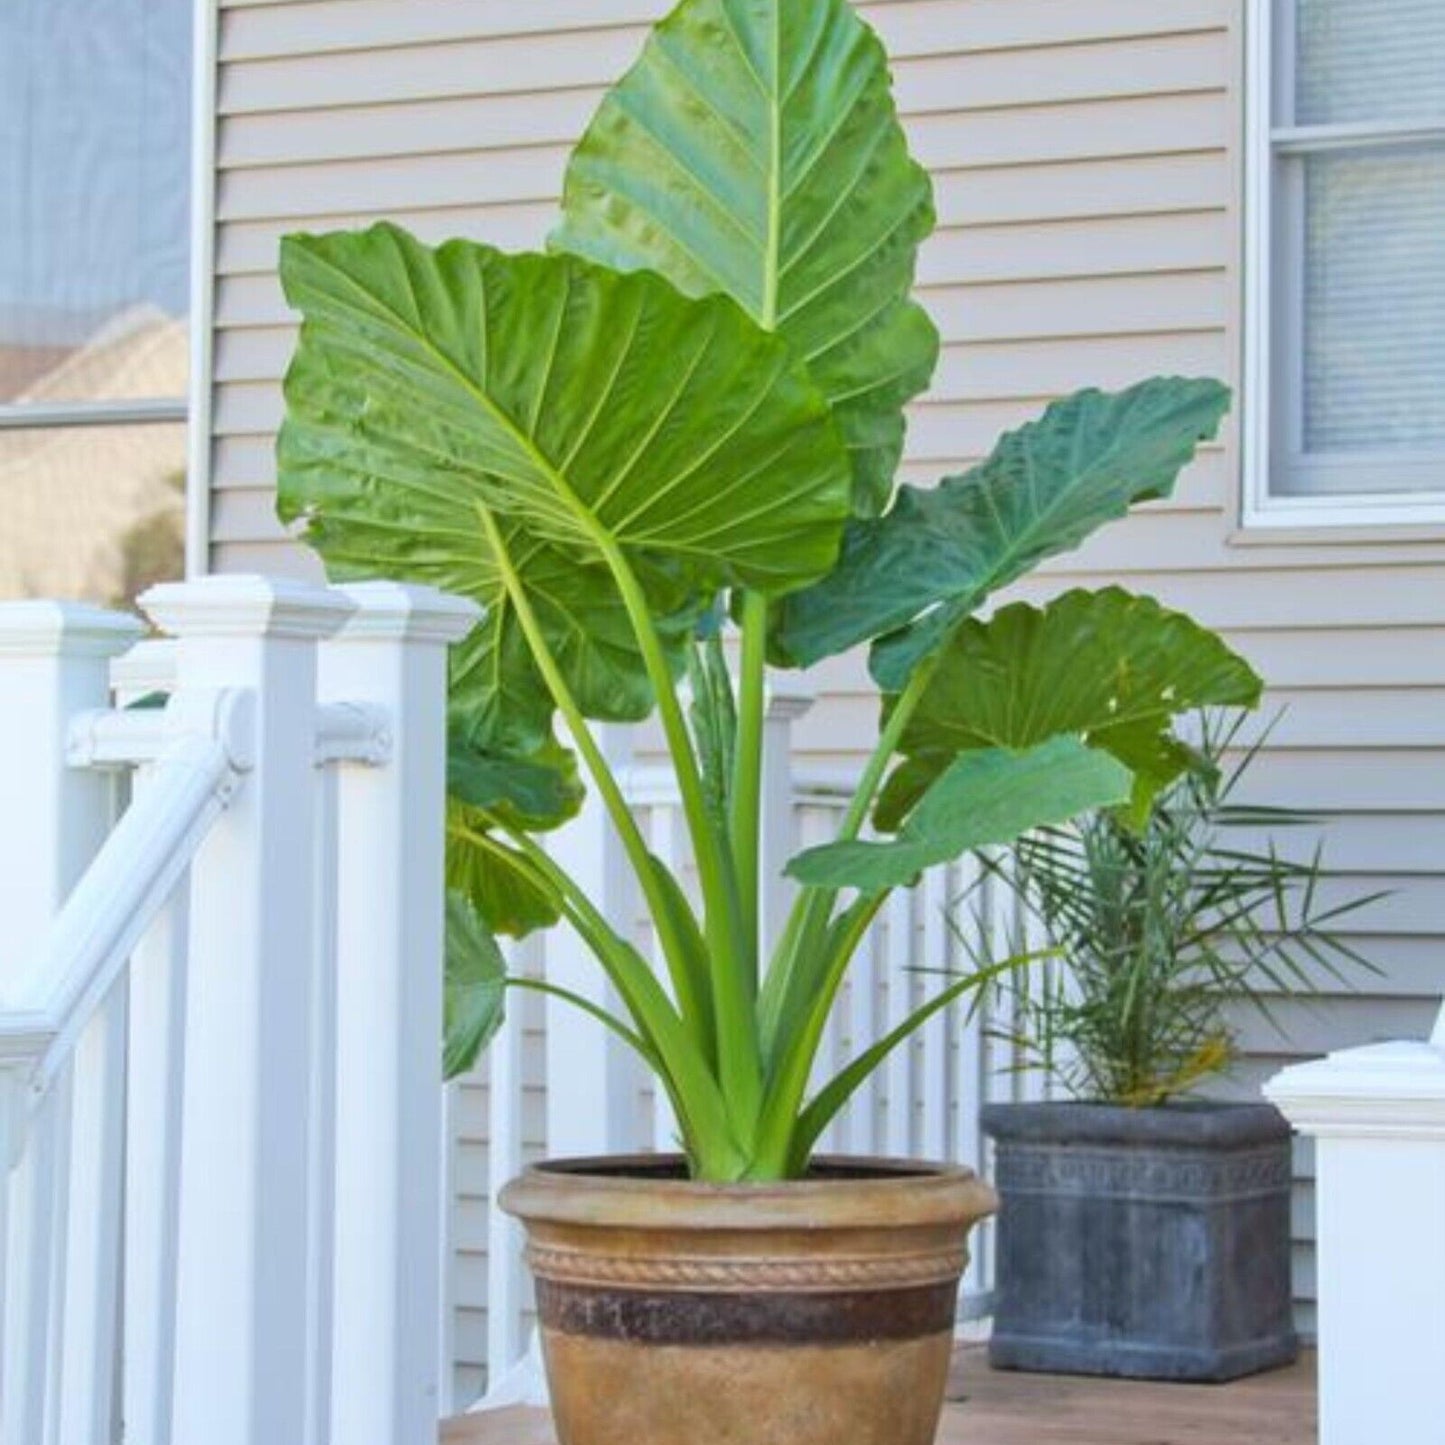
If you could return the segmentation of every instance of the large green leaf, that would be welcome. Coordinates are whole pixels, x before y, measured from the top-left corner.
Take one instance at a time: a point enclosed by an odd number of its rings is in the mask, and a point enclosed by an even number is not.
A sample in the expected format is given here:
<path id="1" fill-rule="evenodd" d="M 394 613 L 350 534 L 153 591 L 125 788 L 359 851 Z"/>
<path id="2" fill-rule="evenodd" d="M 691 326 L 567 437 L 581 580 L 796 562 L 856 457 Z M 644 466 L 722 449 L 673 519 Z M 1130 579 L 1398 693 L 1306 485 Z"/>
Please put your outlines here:
<path id="1" fill-rule="evenodd" d="M 503 1020 L 506 968 L 499 947 L 468 899 L 459 892 L 448 892 L 446 903 L 444 1078 L 450 1079 L 471 1069 Z"/>
<path id="2" fill-rule="evenodd" d="M 447 801 L 446 875 L 448 888 L 467 898 L 491 932 L 518 938 L 555 924 L 561 916 L 555 895 L 543 884 L 529 860 L 494 834 L 490 816 L 452 796 Z"/>
<path id="3" fill-rule="evenodd" d="M 1078 735 L 1138 770 L 1152 757 L 1159 774 L 1143 778 L 1145 789 L 1161 785 L 1183 765 L 1181 755 L 1166 745 L 1173 717 L 1206 706 L 1254 706 L 1263 686 L 1252 668 L 1215 635 L 1183 614 L 1166 610 L 1155 600 L 1112 588 L 1096 592 L 1071 591 L 1041 610 L 1026 604 L 1009 605 L 988 621 L 968 620 L 952 635 L 900 741 L 905 761 L 885 786 L 876 817 L 880 828 L 895 829 L 961 752 L 983 748 L 1030 748 L 1057 735 Z"/>
<path id="4" fill-rule="evenodd" d="M 902 488 L 886 518 L 850 524 L 839 565 L 825 580 L 783 602 L 773 642 L 778 661 L 803 667 L 865 641 L 908 629 L 879 647 L 874 669 L 884 687 L 900 688 L 912 666 L 991 594 L 1030 572 L 1045 558 L 1075 548 L 1100 526 L 1125 514 L 1134 503 L 1167 495 L 1201 441 L 1214 435 L 1229 405 L 1229 390 L 1216 381 L 1156 377 L 1114 395 L 1087 389 L 1049 407 L 1040 419 L 1004 436 L 988 459 L 961 476 L 946 479 L 935 489 Z"/>
<path id="5" fill-rule="evenodd" d="M 1058 737 L 1020 753 L 995 747 L 962 753 L 932 785 L 892 840 L 877 842 L 850 840 L 809 849 L 790 862 L 787 873 L 807 885 L 872 891 L 911 885 L 925 869 L 950 862 L 973 849 L 1010 843 L 1034 827 L 1065 822 L 1085 811 L 1123 803 L 1129 796 L 1133 776 L 1123 764 L 1071 737 Z"/>
<path id="6" fill-rule="evenodd" d="M 411 533 L 396 546 L 407 557 L 424 531 L 428 548 L 474 549 L 479 506 L 513 521 L 527 533 L 590 562 L 603 561 L 611 548 L 666 559 L 696 585 L 740 584 L 778 593 L 825 574 L 835 560 L 849 493 L 848 461 L 826 402 L 786 347 L 724 298 L 687 299 L 654 274 L 618 275 L 570 256 L 510 255 L 464 240 L 431 249 L 392 225 L 363 232 L 286 238 L 281 272 L 288 299 L 303 313 L 301 340 L 287 379 L 288 414 L 280 438 L 283 508 L 339 527 L 351 519 Z"/>
<path id="7" fill-rule="evenodd" d="M 927 386 L 937 357 L 938 337 L 924 310 L 909 301 L 919 243 L 932 229 L 934 216 L 928 172 L 911 160 L 892 98 L 885 49 L 847 0 L 685 0 L 655 28 L 637 64 L 606 97 L 568 166 L 557 246 L 624 270 L 655 269 L 689 294 L 728 293 L 760 324 L 786 337 L 836 409 L 854 460 L 858 512 L 875 515 L 886 503 L 904 435 L 903 404 Z"/>
<path id="8" fill-rule="evenodd" d="M 454 735 L 449 744 L 447 773 L 449 794 L 470 808 L 487 812 L 502 824 L 532 832 L 554 829 L 578 814 L 585 792 L 579 778 L 575 755 L 553 742 L 527 757 L 515 758 L 476 751 Z"/>

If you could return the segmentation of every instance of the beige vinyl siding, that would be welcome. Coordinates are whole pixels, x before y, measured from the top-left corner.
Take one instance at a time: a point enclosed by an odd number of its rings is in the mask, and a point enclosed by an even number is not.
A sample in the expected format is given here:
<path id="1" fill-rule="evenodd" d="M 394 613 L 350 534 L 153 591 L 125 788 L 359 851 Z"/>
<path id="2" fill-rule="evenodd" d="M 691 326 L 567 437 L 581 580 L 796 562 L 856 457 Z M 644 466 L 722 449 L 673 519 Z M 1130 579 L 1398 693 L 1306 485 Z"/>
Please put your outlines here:
<path id="1" fill-rule="evenodd" d="M 984 454 L 1000 430 L 1028 419 L 1051 397 L 1080 385 L 1120 386 L 1155 371 L 1209 372 L 1237 382 L 1241 332 L 1241 0 L 879 0 L 862 6 L 893 48 L 901 103 L 917 152 L 934 170 L 941 223 L 920 264 L 921 288 L 946 341 L 934 393 L 914 413 L 904 479 L 922 483 Z M 274 275 L 275 244 L 288 229 L 361 225 L 387 215 L 434 239 L 465 233 L 511 247 L 540 245 L 550 224 L 568 145 L 667 0 L 231 0 L 221 12 L 217 191 L 213 551 L 218 568 L 308 569 L 271 518 L 272 437 L 292 330 Z M 1234 426 L 1185 478 L 1178 492 L 1052 568 L 1025 593 L 1118 580 L 1196 612 L 1255 659 L 1288 709 L 1256 778 L 1257 795 L 1331 813 L 1330 843 L 1345 889 L 1391 887 L 1396 896 L 1360 921 L 1361 941 L 1386 972 L 1348 996 L 1328 983 L 1318 1006 L 1287 1005 L 1287 1041 L 1246 1019 L 1244 1088 L 1289 1057 L 1426 1026 L 1439 991 L 1438 961 L 1445 925 L 1445 541 L 1427 534 L 1351 534 L 1351 541 L 1283 545 L 1237 535 L 1238 449 Z M 865 747 L 876 721 L 860 660 L 847 658 L 821 669 L 822 702 L 798 730 L 804 759 L 839 764 Z M 464 1360 L 479 1361 L 485 1209 L 473 1201 L 462 1210 L 469 1264 L 459 1283 Z M 1302 1183 L 1297 1210 L 1299 1294 L 1313 1297 L 1310 1194 Z M 469 1101 L 469 1149 L 481 1151 L 479 1102 Z M 540 1145 L 540 1108 L 530 1108 L 530 1143 Z"/>

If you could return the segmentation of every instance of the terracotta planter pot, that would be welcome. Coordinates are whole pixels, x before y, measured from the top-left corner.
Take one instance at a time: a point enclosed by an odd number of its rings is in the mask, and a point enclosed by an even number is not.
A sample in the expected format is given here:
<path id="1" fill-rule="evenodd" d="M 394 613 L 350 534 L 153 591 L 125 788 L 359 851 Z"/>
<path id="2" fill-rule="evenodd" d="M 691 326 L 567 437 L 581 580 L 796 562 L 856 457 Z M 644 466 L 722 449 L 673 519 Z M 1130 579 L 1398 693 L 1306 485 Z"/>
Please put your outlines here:
<path id="1" fill-rule="evenodd" d="M 993 1192 L 969 1171 L 876 1161 L 820 1160 L 808 1181 L 778 1185 L 718 1186 L 688 1182 L 677 1159 L 648 1157 L 557 1162 L 533 1169 L 505 1189 L 501 1205 L 526 1224 L 558 1439 L 566 1445 L 931 1445 L 938 1427 L 952 1345 L 957 1292 L 970 1228 L 996 1208 Z"/>

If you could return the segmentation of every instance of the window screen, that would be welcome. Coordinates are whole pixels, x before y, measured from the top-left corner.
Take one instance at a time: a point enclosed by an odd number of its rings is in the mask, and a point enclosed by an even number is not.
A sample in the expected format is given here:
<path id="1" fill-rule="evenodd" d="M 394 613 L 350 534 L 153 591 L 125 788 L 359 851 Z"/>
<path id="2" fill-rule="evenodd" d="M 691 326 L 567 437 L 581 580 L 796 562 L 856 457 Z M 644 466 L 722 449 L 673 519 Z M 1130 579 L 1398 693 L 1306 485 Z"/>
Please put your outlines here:
<path id="1" fill-rule="evenodd" d="M 1445 492 L 1445 0 L 1279 0 L 1274 114 L 1274 297 L 1271 491 L 1283 495 Z"/>
<path id="2" fill-rule="evenodd" d="M 0 549 L 0 596 L 50 593 L 109 601 L 124 599 L 140 552 L 156 555 L 141 571 L 179 567 L 178 480 L 184 477 L 188 353 L 191 0 L 0 0 L 0 526 L 11 544 Z M 37 497 L 54 493 L 56 501 L 37 518 Z M 82 551 L 88 560 L 78 575 L 75 558 Z"/>

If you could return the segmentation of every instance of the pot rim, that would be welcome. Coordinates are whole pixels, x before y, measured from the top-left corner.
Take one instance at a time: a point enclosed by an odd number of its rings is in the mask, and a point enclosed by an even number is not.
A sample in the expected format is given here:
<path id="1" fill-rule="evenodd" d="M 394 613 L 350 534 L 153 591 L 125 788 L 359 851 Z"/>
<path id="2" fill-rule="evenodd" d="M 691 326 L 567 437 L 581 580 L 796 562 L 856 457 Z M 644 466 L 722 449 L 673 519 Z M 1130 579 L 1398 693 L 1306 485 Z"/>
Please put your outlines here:
<path id="1" fill-rule="evenodd" d="M 1141 1107 L 1073 1100 L 989 1104 L 980 1111 L 983 1132 L 1001 1143 L 1143 1147 L 1151 1145 L 1222 1147 L 1273 1144 L 1290 1138 L 1291 1126 L 1271 1103 L 1194 1098 L 1157 1106 Z"/>
<path id="2" fill-rule="evenodd" d="M 693 1231 L 822 1230 L 857 1228 L 915 1228 L 946 1227 L 983 1218 L 997 1210 L 997 1200 L 992 1189 L 967 1167 L 907 1160 L 820 1155 L 813 1166 L 836 1171 L 836 1177 L 774 1182 L 720 1184 L 623 1172 L 630 1167 L 644 1172 L 682 1165 L 681 1155 L 636 1154 L 547 1160 L 528 1169 L 504 1188 L 498 1201 L 505 1211 L 529 1223 Z M 845 1170 L 879 1171 L 877 1177 L 856 1177 Z"/>

